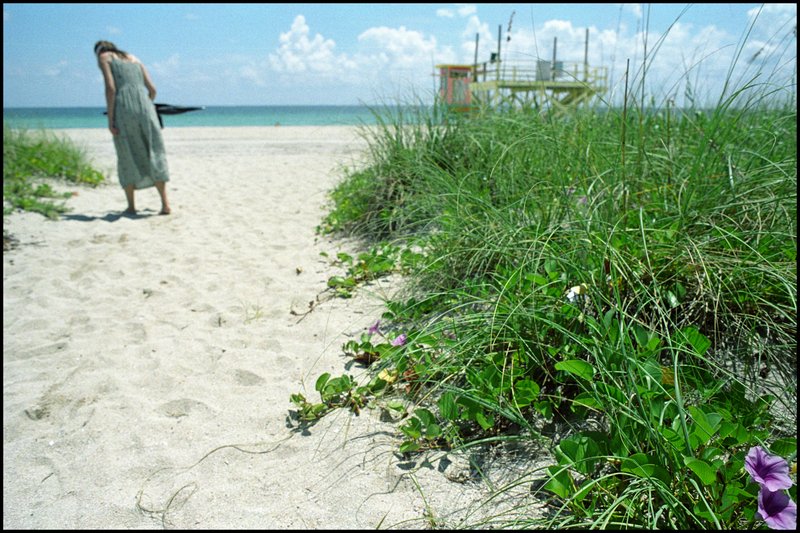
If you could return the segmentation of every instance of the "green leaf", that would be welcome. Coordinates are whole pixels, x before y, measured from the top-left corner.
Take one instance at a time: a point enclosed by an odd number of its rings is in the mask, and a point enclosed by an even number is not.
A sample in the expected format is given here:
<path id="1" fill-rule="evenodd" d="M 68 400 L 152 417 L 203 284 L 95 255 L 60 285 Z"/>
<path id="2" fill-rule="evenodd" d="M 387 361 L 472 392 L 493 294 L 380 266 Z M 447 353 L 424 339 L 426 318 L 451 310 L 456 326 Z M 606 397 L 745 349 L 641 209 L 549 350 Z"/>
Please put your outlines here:
<path id="1" fill-rule="evenodd" d="M 357 285 L 356 281 L 352 277 L 344 278 L 340 276 L 334 276 L 329 279 L 327 283 L 328 287 L 335 288 L 352 288 Z"/>
<path id="2" fill-rule="evenodd" d="M 534 406 L 537 411 L 543 416 L 547 419 L 551 418 L 553 414 L 553 404 L 547 400 L 535 402 Z"/>
<path id="3" fill-rule="evenodd" d="M 736 422 L 724 422 L 720 425 L 719 436 L 724 439 L 724 443 L 728 445 L 736 445 L 748 442 L 752 439 L 752 436 L 745 426 Z"/>
<path id="4" fill-rule="evenodd" d="M 526 407 L 538 398 L 540 392 L 540 388 L 538 384 L 531 380 L 523 379 L 516 382 L 514 386 L 514 400 L 518 408 Z"/>
<path id="5" fill-rule="evenodd" d="M 330 377 L 330 373 L 323 373 L 323 374 L 319 376 L 315 384 L 315 389 L 317 392 L 321 392 L 326 384 Z"/>
<path id="6" fill-rule="evenodd" d="M 399 447 L 399 451 L 402 453 L 406 453 L 418 451 L 422 447 L 418 443 L 411 441 L 404 441 Z"/>
<path id="7" fill-rule="evenodd" d="M 668 427 L 663 426 L 659 428 L 660 432 L 667 442 L 668 442 L 673 446 L 675 450 L 683 450 L 686 448 L 686 444 L 684 438 L 682 434 Z"/>
<path id="8" fill-rule="evenodd" d="M 593 393 L 588 392 L 584 392 L 577 395 L 574 399 L 571 408 L 574 413 L 578 409 L 582 407 L 587 408 L 593 410 L 602 410 L 602 405 L 597 399 Z"/>
<path id="9" fill-rule="evenodd" d="M 567 499 L 573 491 L 574 483 L 567 469 L 557 466 L 551 466 L 547 468 L 550 476 L 547 482 L 543 487 L 543 489 L 551 492 L 563 499 Z"/>
<path id="10" fill-rule="evenodd" d="M 424 431 L 425 437 L 430 440 L 433 440 L 441 436 L 442 432 L 441 428 L 438 424 L 434 423 L 430 423 L 425 426 Z"/>
<path id="11" fill-rule="evenodd" d="M 423 426 L 433 423 L 435 423 L 436 419 L 432 412 L 427 409 L 419 408 L 414 411 L 414 416 L 420 419 Z"/>
<path id="12" fill-rule="evenodd" d="M 422 434 L 422 425 L 420 420 L 416 417 L 408 420 L 405 424 L 401 425 L 399 429 L 407 436 L 412 439 L 417 439 L 421 438 Z"/>
<path id="13" fill-rule="evenodd" d="M 647 385 L 649 389 L 659 390 L 659 385 L 661 384 L 662 376 L 662 369 L 660 364 L 656 359 L 651 358 L 642 362 L 640 368 L 639 366 L 642 375 L 645 379 L 643 380 Z"/>
<path id="14" fill-rule="evenodd" d="M 693 457 L 684 457 L 684 464 L 697 475 L 701 482 L 705 485 L 710 485 L 716 482 L 716 469 L 704 461 Z"/>
<path id="15" fill-rule="evenodd" d="M 719 430 L 722 422 L 722 416 L 717 413 L 706 413 L 700 408 L 692 406 L 688 409 L 695 423 L 691 433 L 699 439 L 699 444 L 707 444 Z"/>
<path id="16" fill-rule="evenodd" d="M 782 438 L 777 440 L 770 446 L 770 450 L 772 453 L 785 458 L 795 454 L 797 449 L 797 438 Z"/>
<path id="17" fill-rule="evenodd" d="M 703 355 L 711 345 L 711 343 L 708 338 L 703 335 L 695 326 L 690 326 L 679 330 L 683 338 L 690 343 L 697 355 Z"/>
<path id="18" fill-rule="evenodd" d="M 420 408 L 420 409 L 415 410 L 415 416 L 420 419 L 424 435 L 428 438 L 435 438 L 441 434 L 441 430 L 437 422 L 435 415 L 429 410 Z"/>
<path id="19" fill-rule="evenodd" d="M 576 435 L 562 440 L 556 448 L 556 456 L 560 455 L 559 462 L 563 465 L 568 466 L 572 466 L 579 472 L 583 474 L 589 474 L 593 471 L 601 453 L 599 444 L 592 437 L 585 435 Z"/>
<path id="20" fill-rule="evenodd" d="M 456 402 L 456 398 L 453 392 L 448 391 L 443 393 L 438 402 L 439 411 L 442 417 L 447 420 L 454 420 L 458 419 L 460 411 Z"/>
<path id="21" fill-rule="evenodd" d="M 592 365 L 582 360 L 573 359 L 556 363 L 555 368 L 558 370 L 565 371 L 581 379 L 587 380 L 591 380 L 595 371 Z"/>
<path id="22" fill-rule="evenodd" d="M 540 286 L 544 286 L 549 283 L 548 279 L 541 275 L 534 273 L 526 275 L 526 279 Z"/>
<path id="23" fill-rule="evenodd" d="M 646 346 L 649 338 L 650 332 L 645 328 L 637 324 L 633 324 L 631 327 L 631 330 L 636 341 L 638 346 L 641 347 Z"/>
<path id="24" fill-rule="evenodd" d="M 487 414 L 482 410 L 475 413 L 475 419 L 478 423 L 484 430 L 488 430 L 494 426 L 494 418 L 491 413 Z"/>
<path id="25" fill-rule="evenodd" d="M 405 412 L 405 405 L 401 401 L 397 400 L 391 400 L 386 402 L 385 406 L 390 410 L 399 413 Z"/>
<path id="26" fill-rule="evenodd" d="M 643 453 L 637 453 L 623 460 L 621 466 L 621 470 L 645 479 L 655 478 L 662 481 L 665 485 L 669 486 L 670 482 L 670 477 L 666 469 L 658 464 L 653 458 Z"/>

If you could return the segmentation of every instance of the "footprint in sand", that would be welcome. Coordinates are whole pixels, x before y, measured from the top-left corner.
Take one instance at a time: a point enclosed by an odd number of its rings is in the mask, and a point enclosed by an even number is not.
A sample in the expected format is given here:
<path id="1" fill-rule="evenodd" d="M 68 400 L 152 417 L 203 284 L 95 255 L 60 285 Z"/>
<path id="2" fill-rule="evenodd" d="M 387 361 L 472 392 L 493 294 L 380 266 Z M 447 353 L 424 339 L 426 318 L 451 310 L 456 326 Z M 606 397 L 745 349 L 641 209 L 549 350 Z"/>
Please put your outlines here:
<path id="1" fill-rule="evenodd" d="M 163 414 L 172 418 L 179 418 L 184 416 L 188 416 L 191 412 L 210 412 L 211 410 L 205 403 L 195 400 L 187 398 L 181 398 L 183 399 L 173 400 L 163 404 L 159 407 L 159 411 Z"/>
<path id="2" fill-rule="evenodd" d="M 252 386 L 259 385 L 265 383 L 265 380 L 260 376 L 254 373 L 247 370 L 239 369 L 235 369 L 234 376 L 237 383 L 244 386 Z"/>

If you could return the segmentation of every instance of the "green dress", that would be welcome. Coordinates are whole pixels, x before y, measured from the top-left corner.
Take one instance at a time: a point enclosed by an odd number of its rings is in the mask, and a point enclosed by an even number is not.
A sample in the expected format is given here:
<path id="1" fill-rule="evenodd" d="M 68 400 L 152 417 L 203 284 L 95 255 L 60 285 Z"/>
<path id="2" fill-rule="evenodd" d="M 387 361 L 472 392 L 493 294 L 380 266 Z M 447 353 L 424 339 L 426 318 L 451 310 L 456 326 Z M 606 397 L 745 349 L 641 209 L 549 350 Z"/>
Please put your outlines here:
<path id="1" fill-rule="evenodd" d="M 117 166 L 119 182 L 123 188 L 133 185 L 136 190 L 151 187 L 158 181 L 167 182 L 169 178 L 166 156 L 162 134 L 154 104 L 149 98 L 140 64 L 114 58 L 111 62 L 111 68 L 116 88 L 114 122 L 120 133 L 113 138 L 117 155 Z"/>

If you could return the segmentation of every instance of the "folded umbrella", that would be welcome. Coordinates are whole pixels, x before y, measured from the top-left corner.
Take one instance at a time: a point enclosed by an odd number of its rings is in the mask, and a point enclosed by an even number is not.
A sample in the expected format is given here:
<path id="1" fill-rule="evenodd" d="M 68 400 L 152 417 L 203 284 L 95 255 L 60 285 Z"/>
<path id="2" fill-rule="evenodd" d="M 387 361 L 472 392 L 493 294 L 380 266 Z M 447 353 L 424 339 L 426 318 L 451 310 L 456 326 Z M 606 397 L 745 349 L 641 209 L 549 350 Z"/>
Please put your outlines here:
<path id="1" fill-rule="evenodd" d="M 200 110 L 204 109 L 204 107 L 191 107 L 170 105 L 170 104 L 155 103 L 156 109 L 159 114 L 171 115 L 176 114 L 180 114 L 191 111 Z"/>
<path id="2" fill-rule="evenodd" d="M 163 129 L 163 120 L 161 115 L 169 115 L 180 114 L 192 111 L 201 110 L 205 107 L 178 106 L 167 104 L 156 103 L 155 105 L 157 114 L 158 114 L 158 119 L 162 129 Z"/>
<path id="3" fill-rule="evenodd" d="M 190 106 L 178 106 L 160 103 L 154 103 L 158 117 L 159 123 L 162 129 L 164 127 L 161 115 L 171 115 L 180 114 L 192 111 L 201 110 L 205 109 L 204 107 Z M 102 113 L 107 115 L 107 112 Z"/>

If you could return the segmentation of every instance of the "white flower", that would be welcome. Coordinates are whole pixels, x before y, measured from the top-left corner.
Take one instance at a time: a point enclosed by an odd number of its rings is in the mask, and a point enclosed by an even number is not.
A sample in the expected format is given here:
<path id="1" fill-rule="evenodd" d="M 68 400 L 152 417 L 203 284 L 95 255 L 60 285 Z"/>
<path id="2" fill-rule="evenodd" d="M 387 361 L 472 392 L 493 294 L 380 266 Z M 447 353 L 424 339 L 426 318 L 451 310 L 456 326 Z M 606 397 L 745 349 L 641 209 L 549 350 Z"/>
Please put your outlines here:
<path id="1" fill-rule="evenodd" d="M 571 303 L 576 303 L 581 295 L 585 302 L 588 298 L 587 294 L 588 290 L 585 284 L 580 284 L 569 289 L 566 295 L 566 299 Z"/>

